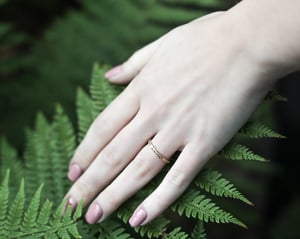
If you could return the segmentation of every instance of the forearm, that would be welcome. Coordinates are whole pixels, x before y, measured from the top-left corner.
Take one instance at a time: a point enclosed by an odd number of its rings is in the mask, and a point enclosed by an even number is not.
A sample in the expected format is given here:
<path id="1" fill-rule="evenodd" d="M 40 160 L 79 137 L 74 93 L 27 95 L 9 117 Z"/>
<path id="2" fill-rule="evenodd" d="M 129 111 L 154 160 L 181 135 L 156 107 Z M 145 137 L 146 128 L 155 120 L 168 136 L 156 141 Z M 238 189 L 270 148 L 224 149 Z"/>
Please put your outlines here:
<path id="1" fill-rule="evenodd" d="M 228 11 L 227 15 L 232 22 L 237 28 L 241 35 L 251 51 L 253 58 L 263 66 L 266 73 L 270 75 L 270 78 L 277 78 L 295 71 L 300 70 L 300 16 L 299 12 L 300 6 L 300 0 L 289 0 L 285 1 L 277 0 L 244 0 Z"/>

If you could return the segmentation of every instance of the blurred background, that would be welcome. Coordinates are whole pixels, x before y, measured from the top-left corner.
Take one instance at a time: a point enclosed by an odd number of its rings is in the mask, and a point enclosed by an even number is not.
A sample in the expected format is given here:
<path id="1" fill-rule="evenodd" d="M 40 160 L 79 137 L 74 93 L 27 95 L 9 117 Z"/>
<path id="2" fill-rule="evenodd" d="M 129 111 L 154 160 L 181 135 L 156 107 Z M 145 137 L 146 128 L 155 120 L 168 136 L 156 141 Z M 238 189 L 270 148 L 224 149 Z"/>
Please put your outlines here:
<path id="1" fill-rule="evenodd" d="M 217 10 L 226 10 L 239 1 L 233 0 L 224 1 L 220 0 L 125 0 L 121 1 L 113 0 L 43 0 L 0 0 L 0 135 L 5 136 L 21 153 L 25 142 L 25 127 L 32 127 L 37 112 L 41 111 L 50 119 L 53 114 L 55 103 L 60 102 L 76 126 L 75 93 L 78 86 L 88 88 L 92 66 L 95 61 L 103 64 L 116 65 L 125 60 L 136 50 L 175 27 L 198 17 Z M 289 99 L 287 103 L 277 102 L 268 104 L 258 115 L 264 118 L 267 125 L 288 137 L 283 140 L 260 140 L 250 145 L 254 150 L 272 161 L 268 164 L 244 163 L 232 168 L 224 165 L 225 175 L 230 179 L 254 202 L 255 206 L 251 208 L 230 203 L 223 205 L 232 211 L 248 224 L 249 230 L 240 229 L 229 225 L 207 225 L 208 238 L 213 238 L 300 239 L 300 232 L 298 218 L 300 211 L 300 188 L 298 184 L 299 171 L 297 150 L 300 145 L 300 112 L 299 107 L 300 73 L 294 73 L 281 80 L 276 87 L 279 93 Z"/>

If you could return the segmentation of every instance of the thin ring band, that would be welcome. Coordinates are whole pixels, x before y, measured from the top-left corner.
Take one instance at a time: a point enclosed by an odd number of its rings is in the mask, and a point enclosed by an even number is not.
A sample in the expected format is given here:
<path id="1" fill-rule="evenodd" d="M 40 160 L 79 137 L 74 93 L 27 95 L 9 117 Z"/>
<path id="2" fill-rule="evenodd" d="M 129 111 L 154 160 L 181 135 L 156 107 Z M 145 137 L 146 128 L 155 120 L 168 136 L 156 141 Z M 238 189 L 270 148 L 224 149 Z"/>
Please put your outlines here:
<path id="1" fill-rule="evenodd" d="M 153 144 L 150 138 L 148 141 L 148 144 L 153 152 L 154 152 L 159 159 L 165 163 L 168 163 L 166 164 L 170 163 L 170 161 L 160 153 L 157 149 Z"/>

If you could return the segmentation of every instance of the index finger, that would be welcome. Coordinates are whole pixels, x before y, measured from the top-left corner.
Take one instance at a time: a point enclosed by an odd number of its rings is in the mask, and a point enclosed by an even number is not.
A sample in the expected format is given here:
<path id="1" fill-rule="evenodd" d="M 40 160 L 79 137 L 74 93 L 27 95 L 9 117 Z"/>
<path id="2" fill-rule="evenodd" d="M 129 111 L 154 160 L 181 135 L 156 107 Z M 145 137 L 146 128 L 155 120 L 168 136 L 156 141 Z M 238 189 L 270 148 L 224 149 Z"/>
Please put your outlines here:
<path id="1" fill-rule="evenodd" d="M 88 167 L 97 155 L 128 122 L 135 116 L 138 111 L 139 107 L 139 102 L 138 98 L 136 94 L 130 90 L 132 88 L 126 88 L 116 99 L 112 101 L 110 105 L 97 117 L 91 125 L 87 133 L 82 141 L 75 151 L 75 152 L 70 162 L 69 168 L 68 177 L 71 181 L 75 181 Z"/>

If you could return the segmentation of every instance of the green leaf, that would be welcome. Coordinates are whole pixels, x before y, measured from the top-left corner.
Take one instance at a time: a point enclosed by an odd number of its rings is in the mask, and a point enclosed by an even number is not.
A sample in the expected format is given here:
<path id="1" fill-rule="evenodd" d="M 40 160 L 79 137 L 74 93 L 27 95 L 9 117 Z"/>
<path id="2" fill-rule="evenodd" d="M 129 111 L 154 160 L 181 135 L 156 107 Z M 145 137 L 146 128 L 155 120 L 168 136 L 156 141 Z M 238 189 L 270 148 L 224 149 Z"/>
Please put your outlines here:
<path id="1" fill-rule="evenodd" d="M 247 147 L 237 143 L 230 143 L 224 147 L 220 154 L 226 158 L 228 159 L 235 160 L 252 160 L 256 161 L 267 162 L 268 160 L 254 153 L 248 148 Z"/>
<path id="2" fill-rule="evenodd" d="M 21 228 L 21 231 L 26 232 L 30 232 L 30 230 L 32 226 L 36 221 L 38 215 L 38 211 L 40 204 L 40 199 L 43 186 L 44 185 L 41 185 L 36 192 L 33 198 L 32 198 L 28 208 L 24 215 L 24 217 Z"/>
<path id="3" fill-rule="evenodd" d="M 126 232 L 126 230 L 123 225 L 113 220 L 108 220 L 110 219 L 106 220 L 98 226 L 98 231 L 100 236 L 97 238 L 102 239 L 133 239 L 130 234 Z"/>
<path id="4" fill-rule="evenodd" d="M 260 123 L 256 122 L 248 121 L 239 131 L 239 133 L 248 137 L 253 138 L 271 137 L 272 138 L 286 138 L 286 137 L 276 132 Z"/>
<path id="5" fill-rule="evenodd" d="M 94 118 L 108 106 L 108 104 L 112 102 L 114 98 L 120 94 L 123 89 L 123 87 L 111 84 L 104 77 L 104 75 L 108 67 L 101 67 L 96 63 L 95 62 L 93 69 L 91 86 L 90 87 L 91 97 L 93 101 L 94 109 Z"/>
<path id="6" fill-rule="evenodd" d="M 205 231 L 205 229 L 203 221 L 198 221 L 193 230 L 191 234 L 191 239 L 206 239 L 207 237 Z"/>
<path id="7" fill-rule="evenodd" d="M 169 220 L 162 215 L 160 215 L 155 219 L 147 224 L 143 226 L 137 227 L 135 229 L 143 238 L 146 236 L 149 238 L 157 238 L 160 236 L 162 236 L 167 229 L 167 226 L 170 224 L 170 220 Z"/>
<path id="8" fill-rule="evenodd" d="M 8 213 L 7 222 L 5 229 L 10 233 L 8 234 L 12 234 L 20 229 L 24 210 L 25 200 L 24 181 L 22 179 L 19 190 L 15 198 L 15 199 L 10 207 L 10 209 Z"/>
<path id="9" fill-rule="evenodd" d="M 209 169 L 204 171 L 199 174 L 194 181 L 196 185 L 208 192 L 214 195 L 222 197 L 228 197 L 241 200 L 242 201 L 247 204 L 252 205 L 253 205 L 243 194 L 239 192 L 235 186 L 229 181 L 226 179 L 222 177 L 222 174 L 216 171 Z"/>
<path id="10" fill-rule="evenodd" d="M 95 117 L 94 112 L 94 108 L 93 103 L 91 99 L 88 95 L 89 94 L 85 93 L 83 89 L 79 88 L 78 87 L 77 94 L 77 113 L 79 129 L 79 142 L 82 140 L 90 126 L 93 121 Z"/>
<path id="11" fill-rule="evenodd" d="M 5 177 L 2 182 L 2 183 L 0 187 L 0 228 L 6 228 L 7 212 L 8 208 L 9 190 L 9 182 L 10 172 L 11 171 L 7 170 Z M 4 235 L 3 230 L 0 230 L 0 239 L 3 235 L 4 238 Z"/>
<path id="12" fill-rule="evenodd" d="M 168 239 L 187 239 L 189 237 L 187 233 L 182 231 L 183 230 L 179 227 L 178 227 L 174 229 L 170 232 L 171 233 L 165 234 L 163 238 Z"/>
<path id="13" fill-rule="evenodd" d="M 242 227 L 246 227 L 246 225 L 237 219 L 229 213 L 224 211 L 204 195 L 201 195 L 199 192 L 192 189 L 188 189 L 184 194 L 172 207 L 172 210 L 180 215 L 184 215 L 188 217 L 196 218 L 205 222 L 226 223 L 232 223 L 238 225 Z"/>

